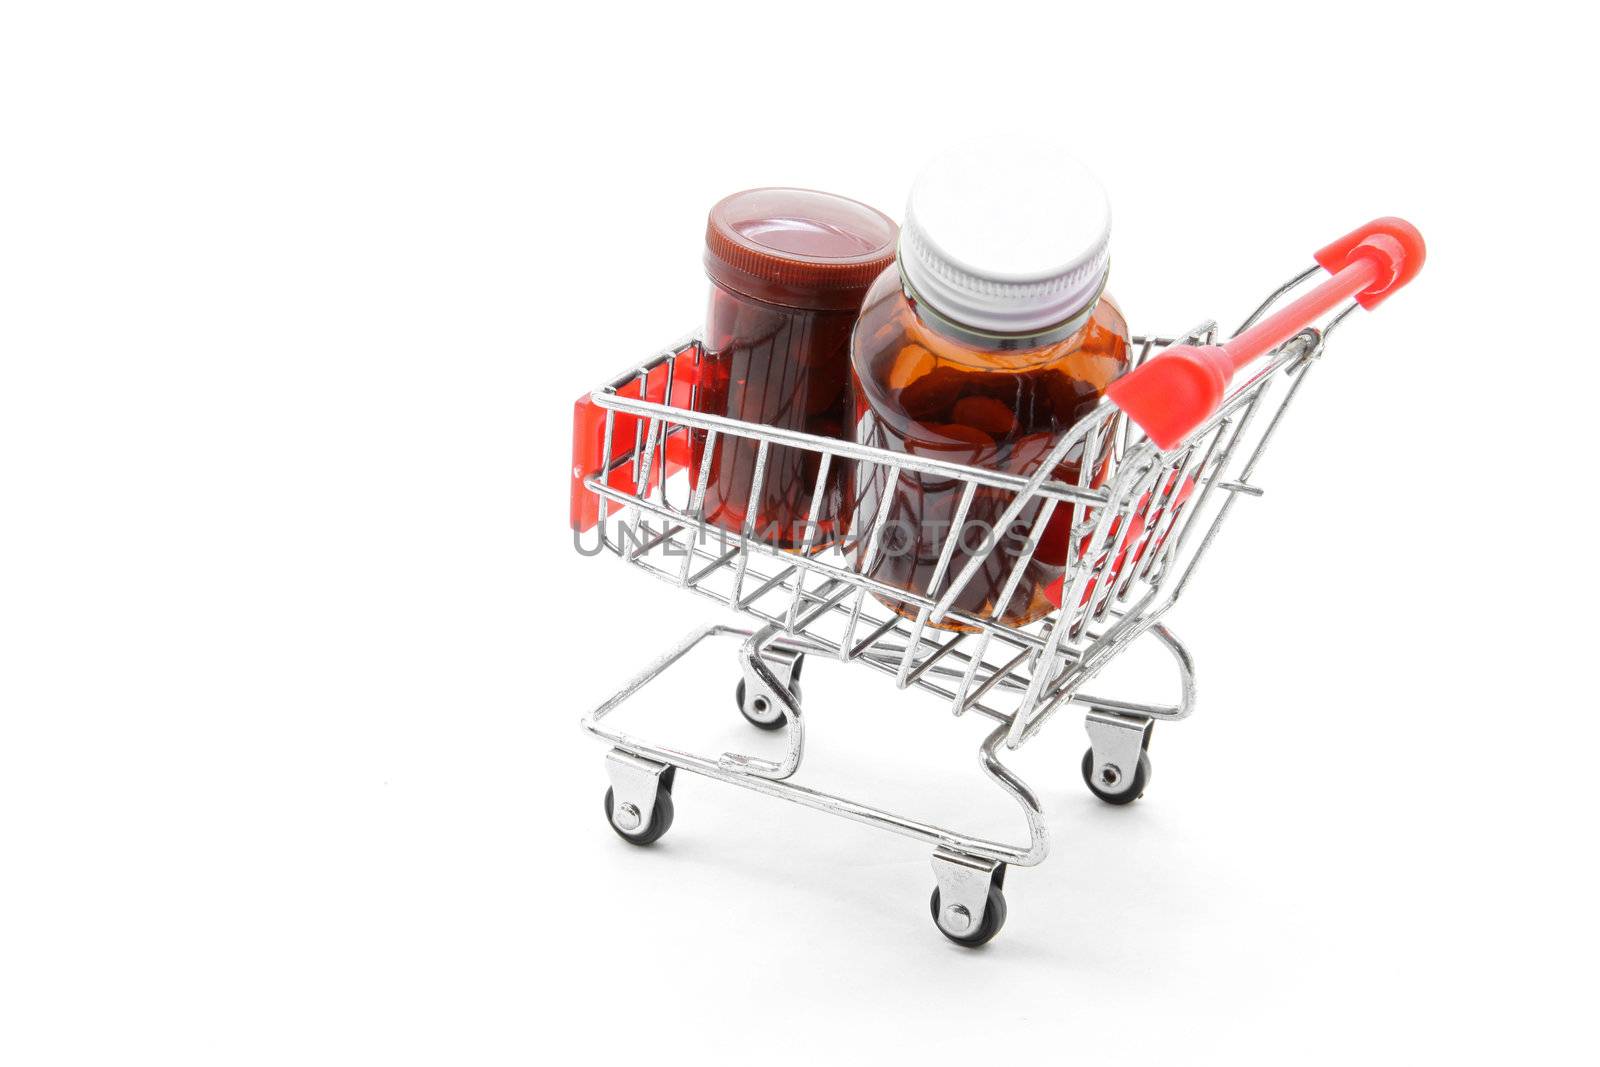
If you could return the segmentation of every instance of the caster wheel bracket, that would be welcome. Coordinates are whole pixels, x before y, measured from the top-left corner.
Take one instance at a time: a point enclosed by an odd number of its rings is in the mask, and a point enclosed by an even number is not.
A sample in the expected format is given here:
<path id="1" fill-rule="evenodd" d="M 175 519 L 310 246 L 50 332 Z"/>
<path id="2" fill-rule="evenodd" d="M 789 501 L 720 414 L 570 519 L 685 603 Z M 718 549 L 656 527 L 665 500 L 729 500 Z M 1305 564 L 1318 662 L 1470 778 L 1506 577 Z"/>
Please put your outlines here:
<path id="1" fill-rule="evenodd" d="M 1086 714 L 1085 727 L 1090 739 L 1092 758 L 1086 777 L 1096 792 L 1106 797 L 1118 796 L 1134 788 L 1143 754 L 1148 747 L 1153 727 L 1152 718 L 1092 708 Z"/>
<path id="2" fill-rule="evenodd" d="M 651 825 L 660 791 L 671 787 L 675 768 L 669 765 L 655 762 L 615 748 L 606 755 L 606 767 L 613 794 L 611 820 L 615 828 L 626 835 L 636 834 Z"/>
<path id="3" fill-rule="evenodd" d="M 724 771 L 773 780 L 781 780 L 792 776 L 799 767 L 804 745 L 804 738 L 797 687 L 804 656 L 803 650 L 779 643 L 781 628 L 770 624 L 749 637 L 740 649 L 741 679 L 737 690 L 742 712 L 749 721 L 765 729 L 786 728 L 788 744 L 784 760 L 778 762 L 734 752 L 725 752 L 718 758 L 718 768 Z"/>
<path id="4" fill-rule="evenodd" d="M 998 895 L 1004 883 L 1005 864 L 992 860 L 969 856 L 942 848 L 933 853 L 932 864 L 937 884 L 932 905 L 934 921 L 942 933 L 958 943 L 975 946 L 993 938 L 1004 918 L 1003 898 Z M 991 914 L 991 908 L 998 905 L 998 914 Z"/>
<path id="5" fill-rule="evenodd" d="M 765 728 L 777 728 L 786 722 L 785 708 L 793 709 L 798 706 L 797 689 L 804 658 L 800 652 L 769 645 L 760 655 L 744 663 L 738 695 L 743 713 L 752 723 Z"/>

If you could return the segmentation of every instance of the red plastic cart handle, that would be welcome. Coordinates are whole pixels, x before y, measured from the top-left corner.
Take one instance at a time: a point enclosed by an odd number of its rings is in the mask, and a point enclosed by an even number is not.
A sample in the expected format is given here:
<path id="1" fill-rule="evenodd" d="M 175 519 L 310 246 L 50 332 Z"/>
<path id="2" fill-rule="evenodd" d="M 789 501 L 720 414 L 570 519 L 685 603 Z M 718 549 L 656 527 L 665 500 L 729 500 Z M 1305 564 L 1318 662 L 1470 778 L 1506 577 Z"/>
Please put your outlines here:
<path id="1" fill-rule="evenodd" d="M 1367 224 L 1318 251 L 1314 258 L 1332 277 L 1220 346 L 1174 346 L 1112 384 L 1106 393 L 1161 449 L 1172 449 L 1219 407 L 1234 373 L 1308 326 L 1350 297 L 1369 311 L 1416 275 L 1425 259 L 1425 244 L 1417 229 L 1400 218 L 1385 217 Z"/>

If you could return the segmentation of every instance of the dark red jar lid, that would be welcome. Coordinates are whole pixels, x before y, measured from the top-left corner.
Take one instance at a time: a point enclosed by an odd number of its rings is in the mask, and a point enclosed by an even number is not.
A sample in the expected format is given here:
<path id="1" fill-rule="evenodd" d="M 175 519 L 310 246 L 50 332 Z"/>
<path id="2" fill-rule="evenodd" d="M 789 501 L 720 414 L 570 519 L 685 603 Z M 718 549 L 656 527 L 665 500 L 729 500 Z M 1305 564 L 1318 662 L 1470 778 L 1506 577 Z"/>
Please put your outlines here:
<path id="1" fill-rule="evenodd" d="M 737 293 L 765 302 L 816 310 L 857 310 L 871 282 L 894 260 L 899 228 L 888 216 L 866 205 L 834 194 L 791 188 L 758 188 L 732 194 L 713 206 L 708 217 L 704 263 L 712 281 Z"/>

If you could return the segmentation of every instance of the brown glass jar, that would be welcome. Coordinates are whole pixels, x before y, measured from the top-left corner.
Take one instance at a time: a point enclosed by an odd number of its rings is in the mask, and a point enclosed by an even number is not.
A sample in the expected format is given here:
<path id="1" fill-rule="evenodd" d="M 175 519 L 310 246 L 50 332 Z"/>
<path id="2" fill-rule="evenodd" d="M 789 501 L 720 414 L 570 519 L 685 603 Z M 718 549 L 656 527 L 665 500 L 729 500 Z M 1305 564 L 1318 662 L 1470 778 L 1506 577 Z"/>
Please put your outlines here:
<path id="1" fill-rule="evenodd" d="M 713 284 L 693 405 L 697 411 L 834 438 L 844 437 L 851 330 L 868 287 L 893 259 L 898 230 L 893 220 L 868 206 L 832 194 L 796 189 L 751 189 L 725 198 L 709 212 L 704 264 Z M 816 452 L 779 446 L 769 448 L 759 490 L 751 497 L 758 445 L 753 441 L 719 434 L 703 501 L 706 522 L 737 534 L 750 524 L 754 538 L 787 550 L 824 548 L 833 543 L 845 472 L 843 463 L 832 463 L 816 530 L 806 530 L 820 461 Z M 691 433 L 691 471 L 698 477 L 707 438 L 704 430 Z"/>
<path id="2" fill-rule="evenodd" d="M 1124 316 L 1103 290 L 1108 263 L 1109 211 L 1098 183 L 1071 157 L 1043 154 L 1019 171 L 1009 171 L 990 156 L 956 152 L 930 167 L 913 189 L 897 264 L 880 275 L 868 294 L 853 336 L 853 437 L 861 445 L 1029 476 L 1062 435 L 1097 405 L 1106 387 L 1129 366 L 1129 337 Z M 944 581 L 951 581 L 975 554 L 985 560 L 955 602 L 956 610 L 989 618 L 1039 516 L 1040 503 L 1029 504 L 1009 530 L 997 528 L 1012 493 L 978 487 L 960 531 L 951 529 L 966 484 L 959 479 L 900 472 L 870 564 L 867 551 L 888 483 L 884 467 L 870 463 L 853 472 L 843 513 L 847 545 L 859 571 L 879 582 L 927 596 L 947 537 L 958 538 Z M 1056 507 L 1014 592 L 997 617 L 1009 625 L 1026 625 L 1052 610 L 1046 587 L 1062 576 L 1070 553 L 1071 508 Z M 1108 476 L 1112 455 L 1110 440 L 1094 455 L 1068 454 L 1052 475 L 1061 482 L 1099 484 Z M 915 604 L 884 598 L 896 610 L 915 617 Z M 971 628 L 947 619 L 945 629 Z"/>

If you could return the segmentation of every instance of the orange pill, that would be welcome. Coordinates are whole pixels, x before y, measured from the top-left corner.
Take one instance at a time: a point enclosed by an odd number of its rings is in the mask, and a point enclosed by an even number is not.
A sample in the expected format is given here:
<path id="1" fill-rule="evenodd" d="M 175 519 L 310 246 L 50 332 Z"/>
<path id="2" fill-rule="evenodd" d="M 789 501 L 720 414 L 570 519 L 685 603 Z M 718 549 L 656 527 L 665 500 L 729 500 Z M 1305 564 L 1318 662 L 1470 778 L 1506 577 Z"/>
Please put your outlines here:
<path id="1" fill-rule="evenodd" d="M 902 347 L 896 356 L 888 376 L 888 385 L 894 389 L 902 389 L 931 371 L 936 363 L 933 356 L 925 347 L 913 344 Z"/>
<path id="2" fill-rule="evenodd" d="M 994 444 L 994 439 L 981 430 L 969 425 L 957 424 L 932 424 L 927 428 L 933 433 L 963 447 L 988 448 Z M 927 445 L 934 448 L 949 447 L 945 442 L 931 441 Z"/>
<path id="3" fill-rule="evenodd" d="M 980 430 L 994 438 L 1005 437 L 1016 428 L 1016 419 L 1010 407 L 996 399 L 985 396 L 965 396 L 953 405 L 952 414 L 955 421 Z"/>

